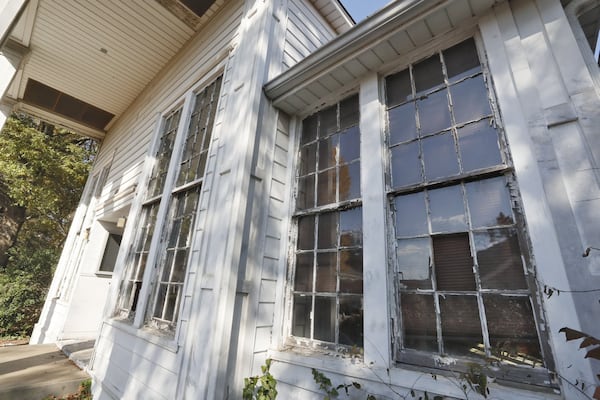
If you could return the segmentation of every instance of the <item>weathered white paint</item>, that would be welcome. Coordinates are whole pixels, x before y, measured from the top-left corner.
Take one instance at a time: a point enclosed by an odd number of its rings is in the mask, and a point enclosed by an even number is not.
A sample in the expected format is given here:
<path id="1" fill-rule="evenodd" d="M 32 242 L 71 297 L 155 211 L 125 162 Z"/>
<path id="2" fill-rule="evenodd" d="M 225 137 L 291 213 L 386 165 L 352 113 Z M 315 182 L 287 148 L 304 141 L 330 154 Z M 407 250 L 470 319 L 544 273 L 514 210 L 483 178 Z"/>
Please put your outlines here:
<path id="1" fill-rule="evenodd" d="M 0 3 L 0 47 L 3 45 L 6 39 L 18 21 L 18 17 L 24 8 L 27 4 L 28 0 L 2 0 Z"/>

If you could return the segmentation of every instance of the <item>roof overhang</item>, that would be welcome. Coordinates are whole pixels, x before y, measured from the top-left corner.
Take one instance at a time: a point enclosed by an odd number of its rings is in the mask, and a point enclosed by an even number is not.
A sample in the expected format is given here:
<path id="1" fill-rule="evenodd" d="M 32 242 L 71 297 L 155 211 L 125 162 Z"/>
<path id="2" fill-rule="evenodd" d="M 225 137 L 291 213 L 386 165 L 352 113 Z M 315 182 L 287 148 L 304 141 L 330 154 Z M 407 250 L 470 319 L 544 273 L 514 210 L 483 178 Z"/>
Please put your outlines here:
<path id="1" fill-rule="evenodd" d="M 466 21 L 473 21 L 501 0 L 400 0 L 389 4 L 381 10 L 330 42 L 269 82 L 264 87 L 265 93 L 275 106 L 292 115 L 302 115 L 326 102 L 331 95 L 342 88 L 357 84 L 361 77 L 370 72 L 378 72 L 397 60 L 402 56 L 426 44 L 431 40 L 463 25 Z"/>

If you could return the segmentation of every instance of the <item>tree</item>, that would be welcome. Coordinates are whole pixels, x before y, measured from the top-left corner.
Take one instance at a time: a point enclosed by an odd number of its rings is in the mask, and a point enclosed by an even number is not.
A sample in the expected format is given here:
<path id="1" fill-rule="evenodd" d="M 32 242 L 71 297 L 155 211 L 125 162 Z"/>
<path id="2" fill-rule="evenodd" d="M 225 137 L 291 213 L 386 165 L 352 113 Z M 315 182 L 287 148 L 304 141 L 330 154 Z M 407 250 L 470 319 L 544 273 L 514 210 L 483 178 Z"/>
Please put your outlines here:
<path id="1" fill-rule="evenodd" d="M 20 114 L 11 116 L 0 134 L 0 335 L 21 335 L 28 334 L 39 314 L 49 284 L 74 211 L 77 205 L 96 150 L 96 142 L 65 130 L 41 123 L 28 116 Z"/>

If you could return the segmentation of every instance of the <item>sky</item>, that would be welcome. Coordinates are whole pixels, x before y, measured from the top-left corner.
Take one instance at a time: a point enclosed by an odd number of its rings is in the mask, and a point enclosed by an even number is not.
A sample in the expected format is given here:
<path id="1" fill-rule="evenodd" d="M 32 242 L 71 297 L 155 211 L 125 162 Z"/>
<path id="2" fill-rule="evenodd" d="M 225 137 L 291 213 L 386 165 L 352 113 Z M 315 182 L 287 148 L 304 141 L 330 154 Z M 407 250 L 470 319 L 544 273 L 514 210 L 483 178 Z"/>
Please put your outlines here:
<path id="1" fill-rule="evenodd" d="M 341 0 L 341 2 L 344 6 L 348 12 L 354 19 L 357 24 L 364 19 L 378 10 L 384 7 L 391 0 Z"/>

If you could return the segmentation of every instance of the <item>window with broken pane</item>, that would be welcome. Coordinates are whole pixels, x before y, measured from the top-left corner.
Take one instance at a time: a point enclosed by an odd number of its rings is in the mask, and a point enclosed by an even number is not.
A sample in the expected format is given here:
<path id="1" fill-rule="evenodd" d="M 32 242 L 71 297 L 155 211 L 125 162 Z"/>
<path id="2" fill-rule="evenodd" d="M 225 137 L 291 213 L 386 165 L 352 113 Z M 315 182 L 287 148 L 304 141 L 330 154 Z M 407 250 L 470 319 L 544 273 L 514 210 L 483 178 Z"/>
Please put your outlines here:
<path id="1" fill-rule="evenodd" d="M 330 344 L 346 346 L 363 346 L 362 267 L 362 210 L 360 204 L 360 144 L 358 95 L 354 95 L 303 120 L 297 172 L 296 224 L 297 230 L 293 279 L 293 304 L 291 334 L 296 337 L 312 339 Z"/>
<path id="2" fill-rule="evenodd" d="M 543 365 L 537 326 L 522 248 L 524 231 L 518 223 L 513 210 L 517 188 L 502 150 L 501 133 L 497 126 L 474 40 L 469 39 L 385 78 L 389 161 L 388 194 L 394 238 L 394 274 L 397 305 L 395 320 L 397 324 L 396 355 L 398 361 L 414 362 L 431 354 L 477 358 L 495 358 L 512 364 Z"/>

